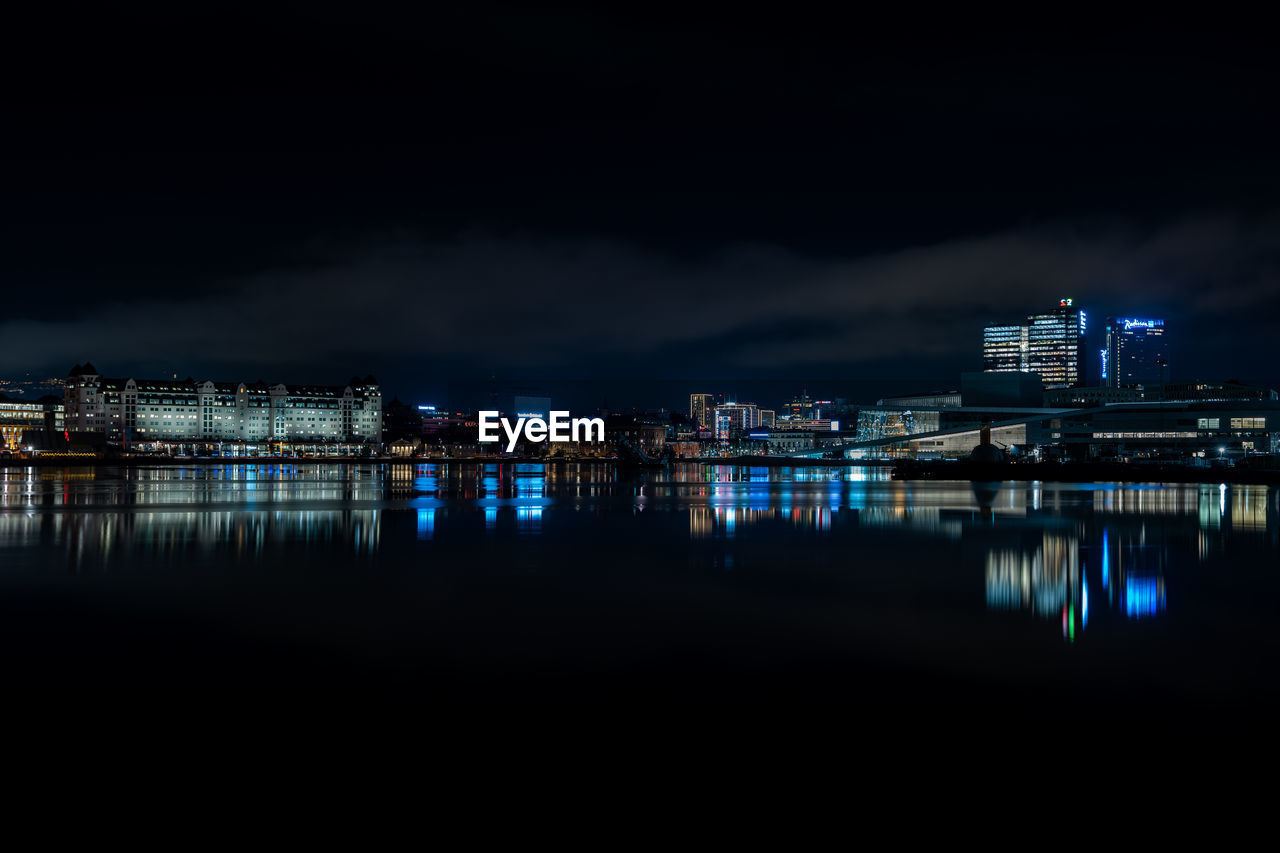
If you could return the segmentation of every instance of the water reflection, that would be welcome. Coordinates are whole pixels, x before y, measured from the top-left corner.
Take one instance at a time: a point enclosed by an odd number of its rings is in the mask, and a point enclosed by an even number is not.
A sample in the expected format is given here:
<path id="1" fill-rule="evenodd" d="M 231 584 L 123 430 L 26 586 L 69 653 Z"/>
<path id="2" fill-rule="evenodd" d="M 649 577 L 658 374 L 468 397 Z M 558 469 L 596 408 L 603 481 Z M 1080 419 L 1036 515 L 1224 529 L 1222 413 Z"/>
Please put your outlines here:
<path id="1" fill-rule="evenodd" d="M 1083 602 L 1079 601 L 1082 591 L 1078 540 L 1072 536 L 1046 533 L 1034 550 L 992 550 L 986 557 L 986 603 L 992 609 L 1027 610 L 1039 616 L 1057 616 L 1079 605 L 1083 612 Z"/>
<path id="2" fill-rule="evenodd" d="M 582 539 L 601 536 L 620 558 L 639 555 L 653 565 L 782 574 L 813 566 L 831 566 L 850 576 L 884 571 L 905 587 L 946 590 L 957 608 L 972 600 L 989 618 L 1059 625 L 1065 640 L 1078 643 L 1104 621 L 1135 624 L 1165 619 L 1170 596 L 1175 610 L 1196 607 L 1190 589 L 1232 566 L 1270 565 L 1280 548 L 1276 493 L 1262 486 L 921 482 L 893 481 L 885 468 L 765 467 L 678 465 L 669 470 L 629 472 L 607 465 L 401 463 L 309 466 L 262 464 L 120 469 L 0 469 L 0 563 L 8 575 L 24 571 L 129 572 L 148 565 L 174 574 L 190 566 L 266 569 L 292 561 L 354 559 L 415 568 L 439 565 L 439 550 L 487 547 L 486 560 L 501 554 L 535 570 L 569 559 Z"/>
<path id="3" fill-rule="evenodd" d="M 380 510 L 241 511 L 206 509 L 198 511 L 162 511 L 58 513 L 0 513 L 0 549 L 26 548 L 39 554 L 41 569 L 65 565 L 76 571 L 128 569 L 140 563 L 170 565 L 176 570 L 202 562 L 260 560 L 269 551 L 287 548 L 305 552 L 314 549 L 369 556 L 378 551 L 381 533 Z M 50 559 L 57 554 L 65 560 Z"/>
<path id="4" fill-rule="evenodd" d="M 1170 555 L 1164 541 L 1145 542 L 1145 529 L 1131 530 L 1115 535 L 1104 525 L 1095 546 L 1082 545 L 1081 538 L 1074 533 L 1043 532 L 1041 542 L 1033 548 L 1018 550 L 1003 548 L 991 550 L 986 557 L 986 603 L 990 610 L 1022 610 L 1044 619 L 1060 619 L 1064 638 L 1072 641 L 1089 626 L 1091 605 L 1096 615 L 1099 606 L 1131 620 L 1157 617 L 1166 607 L 1165 567 Z M 1091 579 L 1097 593 L 1090 597 Z"/>
<path id="5" fill-rule="evenodd" d="M 395 473 L 377 465 L 314 466 L 281 464 L 250 464 L 242 465 L 169 466 L 156 468 L 17 468 L 0 469 L 0 508 L 23 508 L 193 505 L 218 503 L 244 505 L 294 501 L 357 501 L 383 498 L 389 492 Z"/>

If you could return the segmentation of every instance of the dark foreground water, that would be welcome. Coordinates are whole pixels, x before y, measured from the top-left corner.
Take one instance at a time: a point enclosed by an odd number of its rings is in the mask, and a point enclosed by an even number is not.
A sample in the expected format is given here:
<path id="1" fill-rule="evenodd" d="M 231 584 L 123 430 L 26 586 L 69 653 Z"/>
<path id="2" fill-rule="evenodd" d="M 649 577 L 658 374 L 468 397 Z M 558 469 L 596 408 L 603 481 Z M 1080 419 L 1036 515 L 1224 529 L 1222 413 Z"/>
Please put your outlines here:
<path id="1" fill-rule="evenodd" d="M 1252 718 L 1276 711 L 1280 534 L 1277 490 L 1251 486 L 893 482 L 883 469 L 690 467 L 672 471 L 624 472 L 608 466 L 440 465 L 235 466 L 149 469 L 8 469 L 0 473 L 0 626 L 6 690 L 63 707 L 155 713 L 176 703 L 235 716 L 284 702 L 332 708 L 487 709 L 513 721 L 544 713 L 567 721 L 597 713 L 715 728 L 728 717 L 902 721 L 1102 719 L 1136 749 L 1153 721 Z"/>

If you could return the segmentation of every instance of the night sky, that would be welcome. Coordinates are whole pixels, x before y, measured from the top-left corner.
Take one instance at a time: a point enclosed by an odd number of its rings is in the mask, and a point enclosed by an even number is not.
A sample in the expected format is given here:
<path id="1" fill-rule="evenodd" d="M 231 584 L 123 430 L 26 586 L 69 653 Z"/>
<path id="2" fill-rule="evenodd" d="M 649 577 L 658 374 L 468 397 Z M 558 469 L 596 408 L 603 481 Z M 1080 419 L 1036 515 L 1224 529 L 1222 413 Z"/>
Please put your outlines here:
<path id="1" fill-rule="evenodd" d="M 981 368 L 980 327 L 1076 298 L 1097 328 L 1107 313 L 1168 318 L 1175 376 L 1280 382 L 1274 354 L 1280 303 L 1280 79 L 1265 28 L 1241 19 L 1226 27 L 1204 20 L 1030 19 L 822 17 L 811 10 L 703 13 L 648 4 L 633 14 L 566 5 L 547 10 L 488 4 L 420 13 L 307 3 L 229 13 L 221 5 L 8 16 L 0 35 L 5 111 L 0 198 L 0 376 L 65 370 L 88 359 L 104 372 L 338 383 L 371 372 L 403 400 L 438 401 L 451 381 L 489 377 L 544 383 L 571 405 L 683 406 L 690 390 L 766 397 L 785 387 L 854 398 L 955 386 L 961 370 Z"/>

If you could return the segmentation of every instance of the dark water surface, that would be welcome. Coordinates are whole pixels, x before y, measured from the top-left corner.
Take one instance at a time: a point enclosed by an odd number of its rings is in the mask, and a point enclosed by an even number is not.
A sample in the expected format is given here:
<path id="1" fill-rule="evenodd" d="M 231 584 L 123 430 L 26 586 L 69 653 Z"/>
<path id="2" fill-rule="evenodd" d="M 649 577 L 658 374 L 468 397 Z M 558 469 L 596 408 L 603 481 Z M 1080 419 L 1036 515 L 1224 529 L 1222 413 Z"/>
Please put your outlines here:
<path id="1" fill-rule="evenodd" d="M 521 709 L 611 706 L 667 714 L 713 699 L 746 709 L 895 715 L 902 712 L 1026 716 L 1076 710 L 1111 714 L 1130 733 L 1152 715 L 1252 714 L 1276 709 L 1277 597 L 1280 587 L 1280 527 L 1276 489 L 1256 486 L 894 482 L 884 469 L 685 467 L 672 471 L 623 472 L 609 466 L 427 465 L 244 466 L 138 469 L 8 469 L 0 473 L 0 636 L 9 654 L 4 680 L 11 691 L 95 697 L 113 703 L 176 697 L 230 706 L 303 697 L 336 702 L 404 700 L 454 709 L 514 700 Z"/>

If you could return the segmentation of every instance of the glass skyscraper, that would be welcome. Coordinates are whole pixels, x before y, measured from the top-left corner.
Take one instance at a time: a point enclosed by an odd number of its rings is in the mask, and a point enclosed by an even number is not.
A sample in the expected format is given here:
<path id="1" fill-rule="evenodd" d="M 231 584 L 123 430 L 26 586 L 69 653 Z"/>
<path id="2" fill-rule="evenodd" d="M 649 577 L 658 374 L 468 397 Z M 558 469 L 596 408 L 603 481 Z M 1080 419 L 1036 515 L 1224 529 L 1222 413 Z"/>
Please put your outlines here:
<path id="1" fill-rule="evenodd" d="M 713 425 L 710 417 L 711 411 L 714 407 L 712 394 L 690 394 L 690 409 L 689 413 L 691 421 L 701 427 L 709 427 Z"/>
<path id="2" fill-rule="evenodd" d="M 984 372 L 1032 372 L 1040 374 L 1044 389 L 1069 388 L 1086 384 L 1086 365 L 1085 350 L 1086 314 L 1074 306 L 1073 299 L 1063 298 L 1056 309 L 1028 316 L 1026 325 L 996 325 L 984 327 Z"/>
<path id="3" fill-rule="evenodd" d="M 1107 318 L 1105 348 L 1101 351 L 1100 378 L 1102 384 L 1111 387 L 1121 387 L 1159 382 L 1166 379 L 1162 374 L 1162 365 L 1168 364 L 1168 353 L 1165 321 L 1161 319 Z"/>
<path id="4" fill-rule="evenodd" d="M 984 362 L 983 369 L 987 372 L 1015 372 L 1027 370 L 1028 328 L 1021 325 L 996 325 L 984 327 L 983 356 Z"/>

